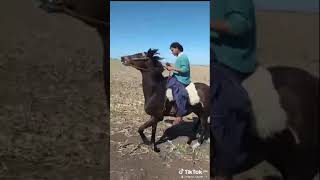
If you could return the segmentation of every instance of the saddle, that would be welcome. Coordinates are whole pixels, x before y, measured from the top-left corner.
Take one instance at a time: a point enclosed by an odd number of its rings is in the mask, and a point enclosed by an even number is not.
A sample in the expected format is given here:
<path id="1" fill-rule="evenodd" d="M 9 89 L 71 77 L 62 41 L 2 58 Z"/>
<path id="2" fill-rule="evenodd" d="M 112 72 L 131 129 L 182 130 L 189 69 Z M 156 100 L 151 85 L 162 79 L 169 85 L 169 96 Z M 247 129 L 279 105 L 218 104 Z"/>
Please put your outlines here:
<path id="1" fill-rule="evenodd" d="M 196 89 L 194 83 L 190 83 L 185 89 L 186 89 L 188 94 L 188 99 L 191 106 L 192 104 L 192 106 L 197 104 L 200 103 L 200 98 Z M 166 92 L 166 96 L 169 101 L 170 102 L 174 101 L 173 96 L 172 90 L 171 88 L 167 88 Z"/>
<path id="2" fill-rule="evenodd" d="M 195 87 L 194 83 L 191 83 L 185 88 L 188 94 L 188 101 L 191 106 L 195 105 L 199 103 L 201 103 L 200 100 L 200 98 Z M 171 88 L 167 88 L 166 93 L 166 97 L 169 102 L 173 102 L 174 101 L 173 96 L 172 90 Z M 175 116 L 176 110 L 176 105 L 174 104 L 171 109 L 170 111 L 170 115 L 173 116 Z"/>

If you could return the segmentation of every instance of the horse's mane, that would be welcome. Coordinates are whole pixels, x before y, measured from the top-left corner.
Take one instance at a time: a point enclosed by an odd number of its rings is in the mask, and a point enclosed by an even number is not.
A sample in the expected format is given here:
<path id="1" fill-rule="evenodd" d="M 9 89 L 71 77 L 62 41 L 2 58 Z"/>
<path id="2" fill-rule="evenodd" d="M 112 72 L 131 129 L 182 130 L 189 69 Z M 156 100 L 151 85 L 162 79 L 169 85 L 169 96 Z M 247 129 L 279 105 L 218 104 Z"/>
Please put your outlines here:
<path id="1" fill-rule="evenodd" d="M 148 57 L 152 59 L 153 60 L 156 67 L 159 67 L 161 72 L 165 71 L 164 70 L 162 63 L 159 61 L 165 58 L 160 57 L 160 53 L 158 53 L 158 49 L 152 49 L 150 48 L 146 53 Z"/>
<path id="2" fill-rule="evenodd" d="M 150 48 L 146 53 L 148 57 L 153 59 L 154 60 L 158 61 L 163 59 L 165 59 L 159 56 L 160 54 L 159 52 L 158 54 L 158 49 L 152 49 Z"/>

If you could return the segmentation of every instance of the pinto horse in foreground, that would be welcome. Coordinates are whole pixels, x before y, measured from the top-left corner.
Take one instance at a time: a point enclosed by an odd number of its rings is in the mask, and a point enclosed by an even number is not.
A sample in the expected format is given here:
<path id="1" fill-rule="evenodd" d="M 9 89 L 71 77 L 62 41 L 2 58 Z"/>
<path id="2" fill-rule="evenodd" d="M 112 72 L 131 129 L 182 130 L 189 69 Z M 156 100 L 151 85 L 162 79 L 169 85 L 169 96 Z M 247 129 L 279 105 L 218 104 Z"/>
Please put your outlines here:
<path id="1" fill-rule="evenodd" d="M 248 93 L 251 104 L 250 110 L 246 116 L 250 122 L 250 138 L 248 145 L 250 150 L 248 161 L 242 165 L 239 169 L 234 172 L 235 174 L 243 172 L 251 168 L 262 161 L 267 161 L 279 170 L 284 180 L 311 180 L 319 171 L 319 104 L 318 100 L 319 96 L 319 79 L 306 71 L 297 68 L 284 66 L 276 66 L 266 67 L 258 66 L 255 72 L 246 79 L 242 84 Z M 214 157 L 214 137 L 212 137 L 210 155 L 212 160 Z M 211 176 L 214 177 L 214 172 L 211 168 Z M 211 86 L 214 86 L 214 82 L 211 82 Z M 213 168 L 214 164 L 209 167 Z"/>

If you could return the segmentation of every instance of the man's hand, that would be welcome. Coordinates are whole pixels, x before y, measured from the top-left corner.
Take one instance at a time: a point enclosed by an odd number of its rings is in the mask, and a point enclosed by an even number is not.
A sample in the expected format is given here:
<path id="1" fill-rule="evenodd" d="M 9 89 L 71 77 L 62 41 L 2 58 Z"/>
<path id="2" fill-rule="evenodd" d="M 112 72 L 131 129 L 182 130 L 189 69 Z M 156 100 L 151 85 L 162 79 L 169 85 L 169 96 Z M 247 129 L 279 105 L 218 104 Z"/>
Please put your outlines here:
<path id="1" fill-rule="evenodd" d="M 172 72 L 170 71 L 182 72 L 180 69 L 176 68 L 169 63 L 168 64 L 167 62 L 165 67 L 168 71 Z"/>
<path id="2" fill-rule="evenodd" d="M 170 66 L 167 65 L 166 68 L 168 71 L 174 71 L 176 69 L 174 67 Z"/>
<path id="3" fill-rule="evenodd" d="M 171 64 L 167 62 L 165 65 L 165 68 L 169 71 L 173 71 L 174 69 L 174 68 Z"/>
<path id="4" fill-rule="evenodd" d="M 210 24 L 210 29 L 219 33 L 230 33 L 230 26 L 227 21 L 219 20 L 214 20 L 216 21 L 211 21 Z"/>

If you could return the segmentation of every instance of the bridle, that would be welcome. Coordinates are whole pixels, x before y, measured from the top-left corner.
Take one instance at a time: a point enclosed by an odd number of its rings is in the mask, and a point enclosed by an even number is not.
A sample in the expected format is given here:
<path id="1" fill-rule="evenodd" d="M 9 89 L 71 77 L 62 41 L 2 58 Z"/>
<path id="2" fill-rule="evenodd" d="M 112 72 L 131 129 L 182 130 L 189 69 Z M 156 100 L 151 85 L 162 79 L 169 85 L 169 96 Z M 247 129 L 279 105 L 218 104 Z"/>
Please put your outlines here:
<path id="1" fill-rule="evenodd" d="M 143 68 L 136 66 L 132 64 L 128 65 L 132 67 L 133 67 L 139 70 L 147 72 L 151 72 L 155 70 L 156 69 L 160 68 L 161 67 L 155 68 Z M 141 58 L 131 58 L 131 61 L 145 61 L 150 59 L 147 57 L 143 57 Z M 165 66 L 162 65 L 162 68 L 163 66 L 166 70 Z"/>

